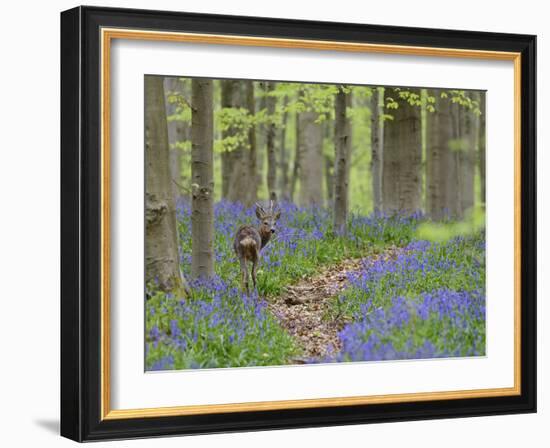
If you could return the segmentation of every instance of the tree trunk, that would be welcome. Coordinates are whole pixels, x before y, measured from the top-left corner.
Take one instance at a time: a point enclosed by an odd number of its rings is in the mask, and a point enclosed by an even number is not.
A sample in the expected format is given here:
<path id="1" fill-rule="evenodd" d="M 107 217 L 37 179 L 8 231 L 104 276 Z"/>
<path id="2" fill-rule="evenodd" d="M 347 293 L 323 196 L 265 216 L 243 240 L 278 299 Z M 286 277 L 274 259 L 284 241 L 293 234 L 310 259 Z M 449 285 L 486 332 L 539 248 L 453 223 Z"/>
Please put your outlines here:
<path id="1" fill-rule="evenodd" d="M 222 169 L 222 198 L 228 198 L 230 179 L 234 162 L 234 152 L 224 149 L 221 155 Z M 238 85 L 234 80 L 221 80 L 221 105 L 222 109 L 226 108 L 235 107 L 235 104 L 239 102 L 238 93 L 236 92 Z M 222 132 L 222 140 L 232 136 L 235 134 L 235 130 L 231 128 Z"/>
<path id="2" fill-rule="evenodd" d="M 224 151 L 222 154 L 222 196 L 228 200 L 234 202 L 238 201 L 244 203 L 248 202 L 249 174 L 250 168 L 247 145 L 243 143 L 230 151 Z M 246 109 L 247 103 L 242 81 L 238 80 L 221 80 L 222 92 L 222 108 L 227 108 Z M 238 124 L 223 132 L 222 137 L 223 139 L 243 133 Z"/>
<path id="3" fill-rule="evenodd" d="M 282 125 L 280 131 L 279 165 L 280 166 L 279 189 L 280 195 L 283 200 L 288 201 L 289 199 L 289 192 L 288 165 L 288 159 L 286 145 L 286 129 L 288 117 L 288 112 L 286 108 L 288 104 L 288 100 L 285 96 L 284 105 L 283 104 L 284 110 L 282 120 Z"/>
<path id="4" fill-rule="evenodd" d="M 479 117 L 478 140 L 478 153 L 479 161 L 480 183 L 480 201 L 483 207 L 485 207 L 486 201 L 486 92 L 478 92 L 477 98 L 479 102 L 479 106 L 481 114 Z"/>
<path id="5" fill-rule="evenodd" d="M 323 138 L 322 125 L 316 122 L 318 115 L 315 111 L 306 111 L 299 113 L 299 161 L 300 174 L 300 203 L 302 206 L 315 205 L 323 205 L 322 185 L 323 181 L 322 175 L 323 171 L 322 144 Z"/>
<path id="6" fill-rule="evenodd" d="M 399 107 L 390 111 L 393 119 L 384 123 L 384 143 L 383 178 L 382 182 L 384 211 L 391 214 L 396 213 L 412 213 L 421 209 L 421 178 L 422 156 L 421 133 L 421 112 L 420 107 L 411 105 L 405 100 L 399 100 Z M 394 89 L 390 89 L 390 95 L 395 99 L 399 98 L 399 92 Z"/>
<path id="7" fill-rule="evenodd" d="M 257 166 L 256 181 L 258 186 L 263 184 L 265 180 L 264 171 L 266 151 L 266 143 L 267 125 L 262 119 L 257 127 Z M 258 111 L 265 111 L 267 108 L 265 95 L 260 95 L 258 102 Z M 257 88 L 263 92 L 265 89 L 265 82 L 258 82 Z"/>
<path id="8" fill-rule="evenodd" d="M 267 185 L 269 198 L 274 201 L 277 201 L 276 182 L 276 170 L 277 166 L 275 148 L 275 136 L 276 128 L 274 119 L 276 104 L 276 98 L 270 94 L 274 89 L 274 83 L 268 82 L 265 86 L 265 91 L 267 95 L 266 100 L 266 104 L 268 119 L 269 120 L 266 129 L 266 148 L 268 165 L 267 174 Z"/>
<path id="9" fill-rule="evenodd" d="M 462 180 L 460 176 L 461 170 L 461 165 L 460 148 L 461 144 L 460 137 L 460 105 L 456 103 L 451 103 L 450 107 L 451 123 L 452 128 L 451 135 L 451 140 L 449 144 L 450 152 L 448 170 L 450 177 L 455 181 L 451 192 L 448 204 L 448 215 L 453 219 L 462 219 L 462 211 L 461 207 L 462 201 L 461 197 L 462 191 Z"/>
<path id="10" fill-rule="evenodd" d="M 180 269 L 178 250 L 178 239 L 174 198 L 171 183 L 170 162 L 165 102 L 163 84 L 163 78 L 158 76 L 145 76 L 145 142 L 146 186 L 145 209 L 146 209 L 145 260 L 146 283 L 155 282 L 158 288 L 164 291 L 171 291 L 179 295 L 189 291 Z"/>
<path id="11" fill-rule="evenodd" d="M 183 122 L 176 120 L 167 120 L 169 149 L 170 155 L 170 167 L 172 182 L 172 188 L 176 197 L 183 193 L 180 186 L 183 186 L 181 171 L 182 163 L 181 149 L 177 147 L 177 143 L 185 141 L 185 131 Z M 176 113 L 178 105 L 174 102 L 171 103 L 167 100 L 170 94 L 184 95 L 182 81 L 175 77 L 165 77 L 164 81 L 165 101 L 167 118 Z"/>
<path id="12" fill-rule="evenodd" d="M 328 154 L 324 154 L 324 167 L 326 188 L 327 196 L 327 200 L 330 207 L 333 207 L 334 193 L 334 160 Z"/>
<path id="13" fill-rule="evenodd" d="M 257 192 L 258 188 L 257 179 L 257 150 L 256 127 L 253 123 L 248 131 L 249 151 L 249 158 L 248 177 L 250 180 L 248 190 L 248 196 L 245 202 L 248 206 L 249 205 L 257 201 Z M 246 95 L 247 109 L 250 116 L 254 117 L 256 112 L 255 104 L 254 81 L 246 81 L 245 87 L 246 91 Z"/>
<path id="14" fill-rule="evenodd" d="M 349 118 L 347 116 L 347 108 L 351 106 L 351 92 L 347 93 L 344 91 L 344 87 L 340 87 L 335 98 L 335 127 L 334 136 L 335 152 L 334 175 L 334 200 L 333 225 L 335 234 L 344 236 L 347 232 L 347 220 L 349 204 L 348 190 L 350 163 L 351 135 L 351 126 Z"/>
<path id="15" fill-rule="evenodd" d="M 450 144 L 452 140 L 453 127 L 451 113 L 451 101 L 447 98 L 441 98 L 440 90 L 427 92 L 429 96 L 434 96 L 435 100 L 434 107 L 436 111 L 427 113 L 427 141 L 426 164 L 426 212 L 433 220 L 440 220 L 449 216 L 456 208 L 452 205 L 456 199 L 456 194 L 457 176 L 454 155 L 450 148 Z"/>
<path id="16" fill-rule="evenodd" d="M 290 194 L 289 194 L 291 202 L 294 202 L 295 198 L 295 194 L 297 182 L 300 172 L 300 164 L 301 160 L 300 147 L 300 124 L 299 115 L 296 111 L 295 116 L 295 151 L 292 174 L 290 190 Z"/>
<path id="17" fill-rule="evenodd" d="M 460 149 L 459 154 L 461 170 L 459 174 L 461 181 L 461 201 L 460 208 L 462 216 L 474 206 L 475 149 L 475 145 L 477 129 L 475 123 L 475 117 L 471 110 L 463 106 L 459 108 L 459 131 Z"/>
<path id="18" fill-rule="evenodd" d="M 373 198 L 373 206 L 375 213 L 379 213 L 383 210 L 382 195 L 383 152 L 383 112 L 384 94 L 382 88 L 375 87 L 372 94 L 371 103 L 371 171 Z"/>
<path id="19" fill-rule="evenodd" d="M 214 234 L 214 208 L 213 193 L 214 189 L 213 172 L 213 87 L 212 80 L 197 78 L 192 80 L 192 162 L 191 166 L 192 174 L 192 213 L 191 217 L 192 235 L 192 278 L 211 278 L 214 274 L 214 250 L 213 246 Z"/>
<path id="20" fill-rule="evenodd" d="M 325 181 L 325 189 L 327 201 L 328 202 L 327 206 L 333 209 L 334 205 L 333 201 L 334 199 L 334 155 L 335 149 L 332 153 L 326 151 L 323 144 L 324 175 Z M 335 126 L 328 126 L 328 125 L 324 127 L 324 140 L 329 141 L 334 145 L 335 138 L 334 135 Z"/>
<path id="21" fill-rule="evenodd" d="M 466 211 L 473 206 L 473 189 L 475 156 L 472 149 L 473 145 L 471 123 L 469 115 L 470 111 L 458 103 L 451 104 L 452 130 L 451 157 L 453 161 L 456 174 L 455 194 L 450 203 L 450 216 L 454 219 L 463 219 Z"/>

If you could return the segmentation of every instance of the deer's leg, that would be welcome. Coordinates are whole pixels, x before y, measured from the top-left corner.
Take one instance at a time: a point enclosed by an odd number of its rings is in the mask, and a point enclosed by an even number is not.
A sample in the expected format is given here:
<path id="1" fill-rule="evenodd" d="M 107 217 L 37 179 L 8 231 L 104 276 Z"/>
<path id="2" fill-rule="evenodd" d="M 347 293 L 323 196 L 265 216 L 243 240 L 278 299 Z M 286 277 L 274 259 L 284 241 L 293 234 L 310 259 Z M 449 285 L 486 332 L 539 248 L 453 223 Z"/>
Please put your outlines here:
<path id="1" fill-rule="evenodd" d="M 240 265 L 241 283 L 241 289 L 244 290 L 245 276 L 245 263 L 243 259 L 241 258 L 239 258 Z"/>
<path id="2" fill-rule="evenodd" d="M 254 290 L 256 290 L 256 276 L 258 261 L 257 257 L 256 259 L 253 260 L 252 269 L 252 278 Z"/>
<path id="3" fill-rule="evenodd" d="M 260 257 L 259 258 L 259 253 L 257 250 L 256 255 L 253 261 L 252 272 L 252 277 L 254 288 L 256 291 L 257 280 L 256 275 Z"/>
<path id="4" fill-rule="evenodd" d="M 246 261 L 245 262 L 245 283 L 245 288 L 247 295 L 249 292 L 249 278 L 248 265 Z"/>
<path id="5" fill-rule="evenodd" d="M 248 270 L 247 263 L 244 257 L 240 259 L 241 271 L 242 278 L 241 281 L 241 285 L 242 289 L 248 293 L 248 286 L 249 288 L 248 281 Z"/>

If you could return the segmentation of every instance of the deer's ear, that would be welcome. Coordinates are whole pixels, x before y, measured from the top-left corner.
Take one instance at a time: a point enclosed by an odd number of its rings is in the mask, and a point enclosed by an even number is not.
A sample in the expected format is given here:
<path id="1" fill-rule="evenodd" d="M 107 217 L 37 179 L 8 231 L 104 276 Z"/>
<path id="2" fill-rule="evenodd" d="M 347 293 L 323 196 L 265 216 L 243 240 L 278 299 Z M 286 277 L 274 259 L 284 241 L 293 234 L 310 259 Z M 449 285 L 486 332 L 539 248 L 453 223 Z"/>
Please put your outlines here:
<path id="1" fill-rule="evenodd" d="M 259 220 L 262 220 L 264 216 L 262 209 L 261 209 L 258 205 L 255 210 L 256 215 Z"/>
<path id="2" fill-rule="evenodd" d="M 275 219 L 277 220 L 279 219 L 281 215 L 281 211 L 279 210 L 278 210 L 275 215 Z"/>

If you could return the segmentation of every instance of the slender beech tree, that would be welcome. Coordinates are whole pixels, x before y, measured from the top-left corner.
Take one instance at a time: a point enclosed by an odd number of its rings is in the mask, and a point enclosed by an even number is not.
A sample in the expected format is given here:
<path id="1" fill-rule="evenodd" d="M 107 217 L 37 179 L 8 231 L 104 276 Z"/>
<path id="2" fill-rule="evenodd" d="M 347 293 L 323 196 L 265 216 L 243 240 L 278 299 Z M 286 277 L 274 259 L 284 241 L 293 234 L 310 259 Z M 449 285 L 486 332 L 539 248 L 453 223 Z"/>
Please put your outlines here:
<path id="1" fill-rule="evenodd" d="M 334 192 L 334 160 L 335 151 L 327 151 L 323 144 L 324 173 L 326 192 L 327 201 L 329 207 L 333 208 Z M 324 126 L 325 132 L 324 137 L 325 141 L 331 141 L 334 145 L 334 126 Z"/>
<path id="2" fill-rule="evenodd" d="M 183 184 L 182 173 L 182 151 L 177 145 L 186 139 L 186 128 L 185 123 L 179 120 L 172 119 L 167 121 L 168 129 L 168 135 L 170 158 L 170 165 L 172 181 L 172 187 L 176 196 L 183 193 L 182 188 Z M 184 96 L 183 81 L 176 77 L 165 77 L 164 82 L 165 100 L 167 117 L 175 115 L 177 111 L 177 101 L 169 101 L 170 95 L 177 95 Z"/>
<path id="3" fill-rule="evenodd" d="M 286 142 L 286 131 L 288 116 L 288 112 L 287 108 L 288 104 L 288 99 L 286 96 L 283 103 L 283 108 L 282 123 L 279 134 L 279 168 L 280 172 L 279 181 L 279 190 L 281 198 L 285 200 L 289 200 L 289 185 L 288 172 L 289 166 Z"/>
<path id="4" fill-rule="evenodd" d="M 236 107 L 241 103 L 238 81 L 230 80 L 221 80 L 221 105 L 222 109 Z M 235 158 L 234 149 L 230 150 L 224 148 L 221 155 L 222 169 L 222 198 L 228 198 L 230 180 Z M 221 136 L 223 141 L 232 137 L 237 133 L 233 126 L 229 126 L 228 129 L 224 129 Z"/>
<path id="5" fill-rule="evenodd" d="M 400 89 L 389 89 L 389 95 L 397 101 L 398 107 L 390 111 L 393 119 L 384 122 L 384 141 L 383 178 L 382 182 L 384 211 L 390 213 L 402 212 L 409 213 L 415 212 L 421 209 L 422 150 L 421 137 L 421 110 L 419 106 L 412 104 L 406 99 L 400 99 Z M 419 97 L 420 92 L 414 89 L 410 91 Z"/>
<path id="6" fill-rule="evenodd" d="M 319 114 L 312 109 L 299 113 L 299 156 L 300 162 L 299 167 L 300 189 L 300 204 L 304 206 L 311 205 L 323 205 L 323 161 L 322 154 L 323 132 L 322 124 L 318 122 Z"/>
<path id="7" fill-rule="evenodd" d="M 384 126 L 383 116 L 384 112 L 383 106 L 384 102 L 384 93 L 383 88 L 373 86 L 371 100 L 371 173 L 373 197 L 373 206 L 375 213 L 379 213 L 383 210 L 382 195 L 383 152 L 384 142 L 383 126 Z"/>
<path id="8" fill-rule="evenodd" d="M 192 213 L 191 217 L 192 237 L 192 278 L 211 278 L 214 274 L 214 250 L 213 246 L 214 234 L 214 208 L 213 193 L 214 189 L 213 172 L 213 85 L 212 80 L 197 78 L 192 80 L 192 161 L 191 165 L 192 175 Z"/>
<path id="9" fill-rule="evenodd" d="M 462 219 L 466 211 L 472 207 L 474 203 L 474 197 L 473 188 L 474 180 L 475 160 L 474 141 L 473 136 L 475 132 L 472 128 L 471 110 L 459 101 L 453 101 L 451 105 L 452 129 L 451 154 L 456 172 L 456 181 L 454 198 L 449 203 L 449 213 L 452 218 L 457 219 Z M 451 92 L 455 99 L 459 97 L 459 93 Z"/>
<path id="10" fill-rule="evenodd" d="M 333 206 L 334 194 L 334 161 L 332 157 L 328 154 L 324 154 L 324 167 L 326 190 L 327 196 L 327 200 L 330 206 Z"/>
<path id="11" fill-rule="evenodd" d="M 245 204 L 251 204 L 257 201 L 257 192 L 258 188 L 257 175 L 257 148 L 256 127 L 254 123 L 252 123 L 249 128 L 248 133 L 248 141 L 249 145 L 248 154 L 249 165 L 248 170 L 249 170 L 248 177 L 250 180 L 247 191 L 248 196 L 245 200 Z M 246 97 L 246 105 L 250 117 L 254 117 L 256 113 L 254 81 L 245 81 Z"/>
<path id="12" fill-rule="evenodd" d="M 228 129 L 222 133 L 222 139 L 226 140 L 232 138 L 236 139 L 233 146 L 230 150 L 225 149 L 222 155 L 222 196 L 232 202 L 248 202 L 248 197 L 250 174 L 250 166 L 248 136 L 248 131 L 243 136 L 243 125 L 244 111 L 247 111 L 246 92 L 242 81 L 238 80 L 221 80 L 222 93 L 222 108 L 229 108 L 233 109 L 232 122 Z"/>
<path id="13" fill-rule="evenodd" d="M 457 176 L 455 155 L 450 148 L 453 137 L 453 126 L 451 112 L 451 100 L 446 96 L 442 98 L 440 90 L 429 90 L 428 95 L 434 97 L 434 111 L 426 114 L 427 121 L 426 125 L 427 137 L 426 168 L 426 212 L 433 220 L 440 220 L 448 217 L 452 213 L 456 213 L 456 203 Z"/>
<path id="14" fill-rule="evenodd" d="M 262 185 L 266 179 L 266 175 L 264 175 L 264 166 L 268 164 L 265 162 L 266 154 L 266 137 L 267 133 L 266 129 L 267 125 L 266 121 L 261 119 L 256 126 L 257 152 L 257 163 L 256 182 L 258 186 Z M 256 110 L 261 112 L 262 114 L 266 112 L 267 107 L 265 94 L 260 94 L 257 99 L 257 106 Z M 257 90 L 263 93 L 266 91 L 265 82 L 261 81 L 256 83 Z"/>
<path id="15" fill-rule="evenodd" d="M 300 151 L 300 126 L 299 113 L 295 111 L 295 118 L 294 116 L 295 124 L 295 140 L 294 157 L 293 166 L 289 196 L 291 201 L 294 202 L 296 189 L 297 184 L 300 173 L 301 154 Z"/>
<path id="16" fill-rule="evenodd" d="M 189 291 L 187 284 L 181 272 L 179 262 L 175 205 L 171 181 L 169 148 L 163 78 L 158 76 L 145 76 L 145 152 L 146 174 L 145 221 L 145 263 L 146 281 L 155 283 L 160 290 L 173 292 L 179 295 L 183 295 Z"/>
<path id="17" fill-rule="evenodd" d="M 480 113 L 478 127 L 478 155 L 479 163 L 480 185 L 480 202 L 484 208 L 486 201 L 486 150 L 486 120 L 485 116 L 486 110 L 486 92 L 477 92 L 476 100 L 479 102 Z"/>
<path id="18" fill-rule="evenodd" d="M 268 120 L 266 127 L 266 149 L 268 166 L 267 171 L 267 183 L 268 193 L 270 200 L 277 201 L 277 181 L 276 183 L 277 165 L 275 147 L 276 125 L 275 121 L 276 98 L 273 94 L 275 86 L 274 82 L 265 82 L 266 105 Z"/>
<path id="19" fill-rule="evenodd" d="M 459 117 L 459 130 L 458 138 L 459 162 L 460 170 L 459 174 L 462 190 L 460 194 L 461 203 L 459 204 L 461 217 L 474 206 L 474 184 L 476 149 L 477 133 L 478 133 L 476 116 L 470 107 L 462 106 L 458 109 Z"/>
<path id="20" fill-rule="evenodd" d="M 448 215 L 453 219 L 461 219 L 463 216 L 463 211 L 461 208 L 462 203 L 463 181 L 460 174 L 462 170 L 461 165 L 462 157 L 460 153 L 462 149 L 461 133 L 460 126 L 460 110 L 462 106 L 460 104 L 451 102 L 450 108 L 451 122 L 451 140 L 449 143 L 450 155 L 448 171 L 450 178 L 454 179 L 454 187 L 451 192 L 451 196 L 448 200 Z"/>
<path id="21" fill-rule="evenodd" d="M 333 222 L 334 232 L 338 235 L 345 235 L 347 230 L 347 219 L 349 204 L 349 195 L 348 191 L 351 151 L 351 127 L 350 120 L 347 116 L 347 110 L 351 105 L 351 92 L 344 86 L 340 86 L 335 97 L 335 122 L 334 140 L 335 148 L 334 181 Z"/>

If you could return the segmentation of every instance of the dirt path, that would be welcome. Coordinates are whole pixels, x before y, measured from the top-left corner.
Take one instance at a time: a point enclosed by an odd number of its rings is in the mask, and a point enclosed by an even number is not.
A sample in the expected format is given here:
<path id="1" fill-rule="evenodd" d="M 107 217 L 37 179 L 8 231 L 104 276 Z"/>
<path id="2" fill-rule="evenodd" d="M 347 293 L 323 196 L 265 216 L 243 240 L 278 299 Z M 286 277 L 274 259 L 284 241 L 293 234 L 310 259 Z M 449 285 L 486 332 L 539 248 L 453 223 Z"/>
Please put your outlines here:
<path id="1" fill-rule="evenodd" d="M 324 268 L 317 275 L 302 280 L 296 284 L 288 286 L 285 293 L 277 298 L 271 299 L 268 306 L 271 311 L 279 320 L 282 327 L 288 331 L 295 339 L 304 352 L 301 358 L 292 360 L 293 363 L 302 363 L 311 358 L 321 358 L 329 355 L 329 349 L 331 346 L 335 354 L 342 348 L 337 334 L 347 324 L 341 317 L 329 319 L 327 311 L 336 295 L 346 287 L 348 274 L 359 271 L 365 263 L 370 264 L 381 257 L 393 259 L 401 249 L 392 247 L 380 254 L 363 259 L 351 259 L 345 260 L 338 264 Z"/>

